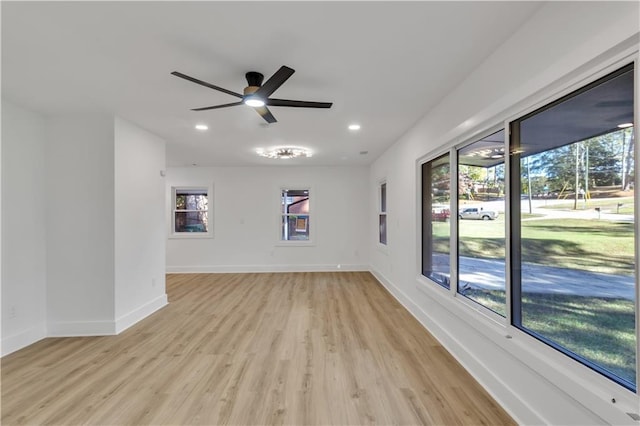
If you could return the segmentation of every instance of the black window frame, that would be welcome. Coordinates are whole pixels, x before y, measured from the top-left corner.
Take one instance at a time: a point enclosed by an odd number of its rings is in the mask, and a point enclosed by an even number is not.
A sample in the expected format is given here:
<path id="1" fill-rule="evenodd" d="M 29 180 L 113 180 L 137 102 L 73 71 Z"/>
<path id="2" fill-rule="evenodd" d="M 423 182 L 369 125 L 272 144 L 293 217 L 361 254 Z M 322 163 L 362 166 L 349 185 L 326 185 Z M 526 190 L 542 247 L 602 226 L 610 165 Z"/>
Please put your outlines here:
<path id="1" fill-rule="evenodd" d="M 508 126 L 509 132 L 509 172 L 507 178 L 509 182 L 508 191 L 510 218 L 508 226 L 510 244 L 508 248 L 509 260 L 508 270 L 510 286 L 510 297 L 509 310 L 510 325 L 600 374 L 629 390 L 638 393 L 638 383 L 634 384 L 614 374 L 606 369 L 537 332 L 522 325 L 522 254 L 521 213 L 521 162 L 523 151 L 521 147 L 521 131 L 520 124 L 524 121 L 565 102 L 628 72 L 632 72 L 634 79 L 634 97 L 638 86 L 635 71 L 635 63 L 632 62 L 547 104 L 509 122 Z M 638 336 L 638 330 L 640 326 L 637 321 L 638 315 L 638 300 L 635 304 L 636 314 L 636 340 Z M 638 242 L 638 234 L 636 230 L 635 235 L 635 246 L 637 252 Z M 636 350 L 636 369 L 638 368 L 638 358 L 640 354 Z M 595 138 L 607 132 L 591 135 Z M 637 276 L 638 265 L 636 263 L 635 272 Z M 636 261 L 639 255 L 636 251 L 635 255 Z M 638 114 L 634 110 L 634 118 Z M 536 152 L 527 154 L 532 156 Z M 635 212 L 636 221 L 638 212 Z M 636 370 L 636 379 L 639 376 Z M 638 281 L 636 276 L 636 287 Z"/>

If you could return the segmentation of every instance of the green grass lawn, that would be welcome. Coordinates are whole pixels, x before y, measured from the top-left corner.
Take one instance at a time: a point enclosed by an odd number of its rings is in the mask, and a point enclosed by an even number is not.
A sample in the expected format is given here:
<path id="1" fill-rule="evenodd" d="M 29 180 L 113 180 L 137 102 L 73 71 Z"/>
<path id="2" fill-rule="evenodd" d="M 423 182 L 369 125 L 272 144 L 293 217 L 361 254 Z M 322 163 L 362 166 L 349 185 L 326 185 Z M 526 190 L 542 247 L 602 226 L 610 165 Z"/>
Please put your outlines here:
<path id="1" fill-rule="evenodd" d="M 523 262 L 603 273 L 626 275 L 632 274 L 634 266 L 634 223 L 581 219 L 539 219 L 522 222 L 522 254 Z M 459 232 L 459 252 L 461 256 L 491 259 L 505 259 L 505 231 L 504 214 L 496 220 L 486 221 L 460 220 Z M 434 242 L 434 250 L 441 253 L 449 253 L 449 222 L 435 222 L 433 226 Z"/>
<path id="2" fill-rule="evenodd" d="M 612 373 L 635 384 L 635 322 L 633 300 L 618 299 L 530 293 L 523 295 L 522 306 L 522 322 L 524 327 L 549 339 L 580 356 L 603 367 Z M 504 312 L 505 295 L 502 291 L 479 290 L 470 290 L 464 295 L 497 312 Z"/>
<path id="3" fill-rule="evenodd" d="M 523 262 L 577 269 L 595 272 L 628 275 L 634 274 L 634 223 L 579 219 L 545 219 L 522 223 L 522 252 Z"/>
<path id="4" fill-rule="evenodd" d="M 622 198 L 610 199 L 598 199 L 596 198 L 587 200 L 586 205 L 583 199 L 578 200 L 577 207 L 578 210 L 588 209 L 592 210 L 597 207 L 600 207 L 603 212 L 606 211 L 612 213 L 629 214 L 633 214 L 634 210 L 634 197 L 620 197 Z M 565 202 L 558 204 L 550 204 L 539 207 L 545 209 L 568 210 L 573 210 L 574 204 L 574 199 L 566 199 Z M 617 205 L 619 203 L 623 204 L 619 209 Z"/>

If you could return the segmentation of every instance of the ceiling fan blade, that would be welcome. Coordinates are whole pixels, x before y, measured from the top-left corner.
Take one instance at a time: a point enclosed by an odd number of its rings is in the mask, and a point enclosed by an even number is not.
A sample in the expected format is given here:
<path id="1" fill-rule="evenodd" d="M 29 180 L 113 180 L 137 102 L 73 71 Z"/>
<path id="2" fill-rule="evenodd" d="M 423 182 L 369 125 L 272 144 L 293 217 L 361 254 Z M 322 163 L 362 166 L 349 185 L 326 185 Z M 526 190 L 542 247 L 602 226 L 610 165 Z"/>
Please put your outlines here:
<path id="1" fill-rule="evenodd" d="M 192 111 L 200 111 L 216 109 L 234 106 L 241 105 L 244 103 L 240 101 L 238 102 L 237 102 L 226 104 L 219 105 L 206 107 L 196 108 L 192 109 Z"/>
<path id="2" fill-rule="evenodd" d="M 234 92 L 214 85 L 195 78 L 189 76 L 176 71 L 170 73 L 175 76 L 179 77 L 197 84 L 219 91 L 239 98 L 243 98 L 243 95 Z"/>
<path id="3" fill-rule="evenodd" d="M 295 71 L 293 69 L 283 65 L 280 69 L 265 82 L 254 94 L 254 95 L 263 99 L 267 98 L 285 82 Z"/>
<path id="4" fill-rule="evenodd" d="M 310 108 L 330 108 L 333 104 L 330 102 L 323 102 L 301 101 L 295 100 L 273 99 L 266 99 L 265 104 L 271 106 L 297 107 Z"/>
<path id="5" fill-rule="evenodd" d="M 269 123 L 273 123 L 277 122 L 277 121 L 270 111 L 266 106 L 262 106 L 264 107 L 254 107 L 254 109 L 258 114 L 262 116 L 263 119 Z"/>

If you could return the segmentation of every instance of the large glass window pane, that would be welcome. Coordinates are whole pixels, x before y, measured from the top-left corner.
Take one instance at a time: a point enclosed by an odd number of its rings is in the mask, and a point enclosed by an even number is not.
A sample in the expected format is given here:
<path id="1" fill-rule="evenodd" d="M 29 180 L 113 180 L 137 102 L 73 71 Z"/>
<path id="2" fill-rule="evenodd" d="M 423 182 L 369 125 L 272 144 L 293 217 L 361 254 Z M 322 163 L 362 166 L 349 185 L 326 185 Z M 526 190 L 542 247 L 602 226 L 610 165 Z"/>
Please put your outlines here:
<path id="1" fill-rule="evenodd" d="M 626 67 L 511 124 L 511 208 L 513 213 L 512 240 L 513 324 L 630 389 L 636 389 L 635 265 L 634 154 L 634 87 L 633 68 Z"/>
<path id="2" fill-rule="evenodd" d="M 502 130 L 458 150 L 458 292 L 472 300 L 506 317 L 505 276 L 505 232 L 504 163 L 505 159 L 504 130 Z"/>
<path id="3" fill-rule="evenodd" d="M 451 186 L 450 167 L 450 155 L 446 154 L 422 165 L 422 225 L 423 229 L 422 248 L 422 274 L 446 288 L 450 287 L 450 227 L 449 223 L 450 213 L 450 190 Z"/>
<path id="4" fill-rule="evenodd" d="M 305 189 L 297 190 L 282 190 L 281 195 L 281 210 L 282 214 L 281 229 L 281 240 L 286 241 L 307 241 L 310 239 L 309 230 L 309 190 Z"/>

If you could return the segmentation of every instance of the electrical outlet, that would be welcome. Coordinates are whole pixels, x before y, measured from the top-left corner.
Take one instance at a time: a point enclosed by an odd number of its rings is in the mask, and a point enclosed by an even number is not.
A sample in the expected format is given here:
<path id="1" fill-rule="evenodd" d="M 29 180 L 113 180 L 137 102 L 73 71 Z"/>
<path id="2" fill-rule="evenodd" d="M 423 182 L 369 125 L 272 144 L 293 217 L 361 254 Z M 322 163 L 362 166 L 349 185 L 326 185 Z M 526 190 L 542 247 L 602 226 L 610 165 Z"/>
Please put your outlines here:
<path id="1" fill-rule="evenodd" d="M 151 280 L 151 287 L 154 288 L 156 287 L 156 280 L 157 279 L 153 278 Z"/>
<path id="2" fill-rule="evenodd" d="M 9 311 L 9 318 L 15 318 L 16 316 L 16 309 L 15 305 L 11 305 Z"/>

